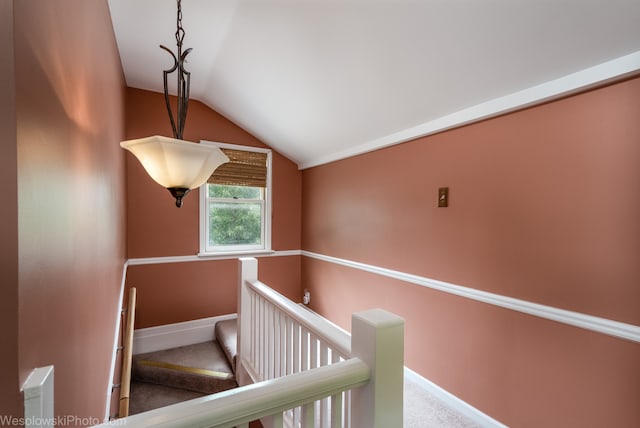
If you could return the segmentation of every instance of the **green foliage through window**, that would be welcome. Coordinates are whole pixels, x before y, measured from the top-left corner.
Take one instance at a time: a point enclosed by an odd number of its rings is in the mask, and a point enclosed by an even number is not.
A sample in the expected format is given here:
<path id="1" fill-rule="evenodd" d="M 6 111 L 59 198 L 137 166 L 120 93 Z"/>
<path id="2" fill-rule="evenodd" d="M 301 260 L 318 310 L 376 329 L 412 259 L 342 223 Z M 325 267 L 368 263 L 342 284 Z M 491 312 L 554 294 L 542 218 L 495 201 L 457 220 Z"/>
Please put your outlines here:
<path id="1" fill-rule="evenodd" d="M 260 244 L 261 238 L 261 208 L 259 204 L 244 204 L 212 203 L 210 215 L 210 246 L 235 245 L 253 245 Z"/>
<path id="2" fill-rule="evenodd" d="M 262 216 L 264 204 L 263 198 L 264 190 L 256 187 L 230 186 L 209 184 L 209 247 L 234 246 L 253 246 L 262 244 Z"/>
<path id="3" fill-rule="evenodd" d="M 214 198 L 248 199 L 262 199 L 262 193 L 263 189 L 258 187 L 236 186 L 226 185 L 210 184 L 208 185 L 209 193 L 209 197 Z"/>

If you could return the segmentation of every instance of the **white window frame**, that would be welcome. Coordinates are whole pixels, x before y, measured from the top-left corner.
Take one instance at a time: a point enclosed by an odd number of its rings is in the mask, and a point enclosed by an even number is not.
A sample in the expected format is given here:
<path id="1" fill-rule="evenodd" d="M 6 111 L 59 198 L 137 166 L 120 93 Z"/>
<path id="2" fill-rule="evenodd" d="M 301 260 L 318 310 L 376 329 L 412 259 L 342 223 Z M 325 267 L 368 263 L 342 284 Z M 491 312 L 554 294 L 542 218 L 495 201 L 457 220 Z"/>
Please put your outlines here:
<path id="1" fill-rule="evenodd" d="M 262 230 L 262 245 L 242 245 L 228 246 L 213 248 L 208 248 L 208 236 L 209 214 L 207 201 L 208 197 L 208 187 L 207 182 L 199 188 L 199 223 L 200 249 L 199 256 L 242 255 L 251 254 L 268 253 L 272 253 L 271 244 L 272 182 L 272 152 L 270 149 L 201 140 L 199 144 L 213 145 L 220 148 L 258 152 L 267 154 L 267 186 L 264 191 L 264 209 L 261 228 Z"/>

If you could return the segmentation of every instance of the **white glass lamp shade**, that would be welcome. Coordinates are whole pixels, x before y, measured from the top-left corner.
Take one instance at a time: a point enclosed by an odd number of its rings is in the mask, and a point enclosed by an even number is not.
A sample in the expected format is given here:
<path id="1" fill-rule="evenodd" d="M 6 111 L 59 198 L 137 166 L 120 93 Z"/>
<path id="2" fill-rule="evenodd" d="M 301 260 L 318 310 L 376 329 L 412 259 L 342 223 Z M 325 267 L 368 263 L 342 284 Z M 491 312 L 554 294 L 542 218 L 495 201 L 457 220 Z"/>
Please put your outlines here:
<path id="1" fill-rule="evenodd" d="M 197 188 L 206 182 L 216 168 L 230 160 L 218 147 L 160 136 L 153 136 L 145 138 L 120 142 L 121 147 L 131 152 L 136 156 L 150 176 L 158 183 L 167 189 L 180 189 L 186 194 L 191 189 Z"/>

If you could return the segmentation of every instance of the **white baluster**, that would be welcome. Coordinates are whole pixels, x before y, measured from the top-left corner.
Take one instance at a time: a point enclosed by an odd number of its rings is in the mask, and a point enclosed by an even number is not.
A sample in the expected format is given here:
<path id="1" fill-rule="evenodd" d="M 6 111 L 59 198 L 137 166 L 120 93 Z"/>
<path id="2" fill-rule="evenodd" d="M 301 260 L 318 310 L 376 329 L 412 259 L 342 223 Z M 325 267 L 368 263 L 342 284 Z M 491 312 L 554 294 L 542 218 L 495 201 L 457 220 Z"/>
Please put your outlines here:
<path id="1" fill-rule="evenodd" d="M 264 351 L 265 347 L 264 322 L 264 301 L 261 295 L 258 304 L 258 311 L 256 315 L 257 328 L 258 342 L 258 365 L 259 369 L 260 379 L 264 379 L 264 360 L 265 356 Z"/>
<path id="2" fill-rule="evenodd" d="M 332 428 L 339 428 L 343 427 L 343 420 L 342 416 L 343 408 L 343 394 L 339 393 L 331 397 L 330 405 L 331 409 L 330 426 Z"/>
<path id="3" fill-rule="evenodd" d="M 285 374 L 293 374 L 293 361 L 294 357 L 293 346 L 293 323 L 291 318 L 287 317 L 285 326 L 286 332 L 286 359 Z"/>
<path id="4" fill-rule="evenodd" d="M 250 293 L 251 297 L 251 339 L 250 344 L 251 342 L 250 359 L 254 372 L 257 365 L 257 351 L 256 340 L 257 336 L 256 329 L 256 320 L 257 304 L 256 302 L 257 298 L 254 292 Z"/>
<path id="5" fill-rule="evenodd" d="M 309 369 L 310 367 L 309 352 L 310 354 L 310 335 L 308 331 L 303 327 L 301 327 L 301 362 L 300 371 L 304 371 Z"/>
<path id="6" fill-rule="evenodd" d="M 344 407 L 343 405 L 344 412 L 344 419 L 346 428 L 351 428 L 352 424 L 351 423 L 351 402 L 352 404 L 351 395 L 351 391 L 345 391 L 343 394 Z"/>
<path id="7" fill-rule="evenodd" d="M 293 372 L 298 373 L 301 369 L 301 361 L 302 357 L 301 346 L 301 329 L 300 324 L 294 323 L 293 328 Z"/>
<path id="8" fill-rule="evenodd" d="M 319 400 L 320 407 L 319 411 L 320 421 L 320 426 L 323 428 L 329 428 L 330 419 L 329 408 L 329 398 Z M 319 366 L 324 366 L 328 365 L 329 361 L 329 349 L 326 342 L 323 340 L 319 340 Z"/>
<path id="9" fill-rule="evenodd" d="M 292 340 L 293 344 L 292 355 L 292 362 L 293 364 L 292 369 L 293 373 L 297 373 L 301 371 L 302 354 L 301 345 L 302 342 L 301 337 L 302 336 L 301 327 L 296 321 L 292 320 Z M 293 411 L 293 427 L 298 428 L 301 420 L 301 407 L 296 407 Z"/>
<path id="10" fill-rule="evenodd" d="M 283 428 L 284 424 L 283 415 L 282 411 L 272 416 L 272 427 L 275 428 Z"/>
<path id="11" fill-rule="evenodd" d="M 301 428 L 313 428 L 315 425 L 315 403 L 308 403 L 303 406 L 302 411 L 302 415 Z"/>
<path id="12" fill-rule="evenodd" d="M 274 378 L 281 376 L 281 361 L 283 357 L 281 351 L 282 341 L 280 323 L 280 311 L 274 308 L 273 319 L 273 331 L 274 343 L 273 347 L 274 363 Z"/>
<path id="13" fill-rule="evenodd" d="M 267 379 L 273 379 L 275 371 L 275 361 L 273 351 L 275 348 L 275 332 L 274 323 L 275 309 L 272 304 L 267 304 L 269 315 L 267 322 L 267 340 L 268 338 L 267 347 Z"/>
<path id="14" fill-rule="evenodd" d="M 315 368 L 319 367 L 318 343 L 318 337 L 310 332 L 309 336 L 309 340 L 310 348 L 309 352 L 310 356 L 310 363 L 309 368 Z"/>

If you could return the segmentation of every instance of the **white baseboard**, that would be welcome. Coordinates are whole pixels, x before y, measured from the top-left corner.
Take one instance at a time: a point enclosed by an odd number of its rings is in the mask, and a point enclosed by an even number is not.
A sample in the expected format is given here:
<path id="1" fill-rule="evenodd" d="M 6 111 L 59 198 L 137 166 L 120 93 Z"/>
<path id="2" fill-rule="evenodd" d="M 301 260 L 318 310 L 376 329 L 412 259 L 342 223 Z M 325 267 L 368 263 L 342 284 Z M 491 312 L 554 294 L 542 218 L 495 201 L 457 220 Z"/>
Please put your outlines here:
<path id="1" fill-rule="evenodd" d="M 205 342 L 214 339 L 214 330 L 215 324 L 219 321 L 235 318 L 236 314 L 218 316 L 154 327 L 134 330 L 133 349 L 133 355 L 138 354 L 156 351 Z"/>
<path id="2" fill-rule="evenodd" d="M 466 417 L 476 423 L 480 426 L 488 428 L 508 428 L 507 426 L 496 420 L 454 395 L 410 369 L 406 367 L 404 368 L 405 377 L 427 392 L 441 401 L 453 410 Z"/>

